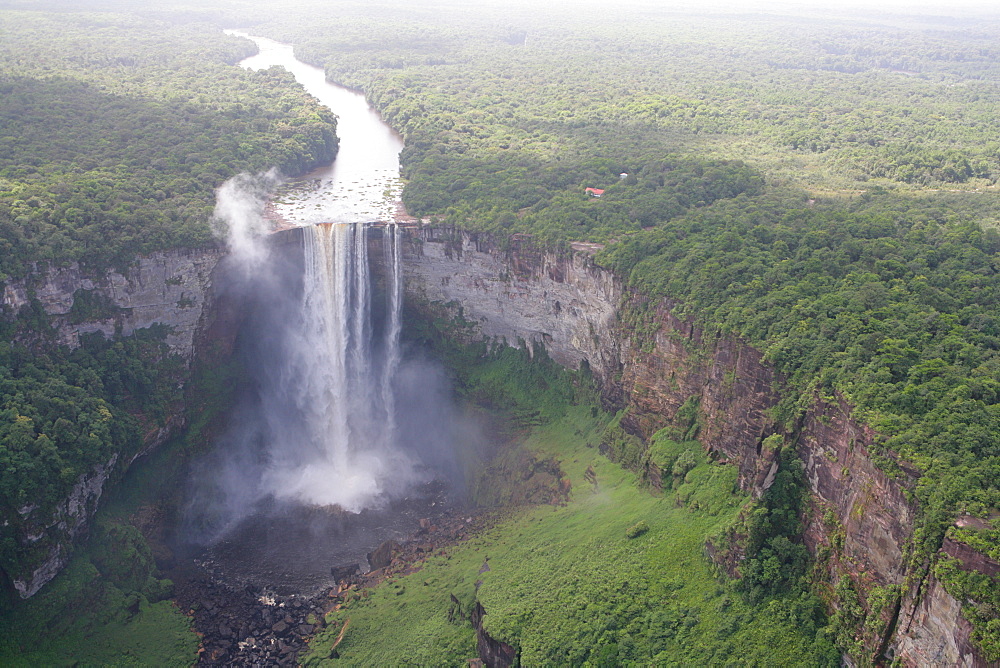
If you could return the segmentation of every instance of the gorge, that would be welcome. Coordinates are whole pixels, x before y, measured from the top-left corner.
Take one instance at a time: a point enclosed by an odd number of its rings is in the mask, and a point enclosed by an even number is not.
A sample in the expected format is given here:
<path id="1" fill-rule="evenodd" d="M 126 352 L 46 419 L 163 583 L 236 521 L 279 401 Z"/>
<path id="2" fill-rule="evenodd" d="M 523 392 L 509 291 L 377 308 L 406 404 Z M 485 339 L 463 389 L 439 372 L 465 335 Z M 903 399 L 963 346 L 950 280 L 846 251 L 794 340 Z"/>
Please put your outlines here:
<path id="1" fill-rule="evenodd" d="M 672 316 L 668 304 L 655 307 L 660 326 L 651 345 L 639 343 L 617 316 L 625 290 L 615 277 L 595 264 L 589 251 L 554 254 L 527 248 L 502 249 L 490 240 L 450 230 L 425 228 L 408 232 L 401 252 L 408 301 L 444 305 L 470 322 L 477 337 L 546 349 L 553 359 L 572 368 L 585 361 L 599 381 L 606 404 L 631 407 L 625 419 L 628 431 L 646 438 L 667 424 L 690 396 L 698 396 L 704 418 L 700 439 L 739 470 L 741 487 L 759 495 L 773 479 L 777 450 L 760 445 L 771 434 L 781 432 L 766 414 L 776 401 L 775 376 L 752 348 L 733 340 L 706 337 L 690 323 Z M 849 578 L 861 596 L 875 587 L 899 586 L 899 601 L 883 609 L 883 622 L 866 641 L 868 648 L 887 647 L 908 664 L 946 663 L 981 665 L 957 601 L 931 576 L 915 576 L 904 556 L 912 530 L 913 505 L 905 497 L 906 484 L 889 478 L 865 454 L 873 434 L 850 419 L 847 406 L 817 400 L 798 433 L 785 435 L 806 463 L 812 495 L 806 539 L 815 555 L 839 542 L 826 565 L 831 579 Z M 982 570 L 992 567 L 988 557 L 963 553 L 958 544 L 946 542 L 941 549 Z M 645 474 L 653 484 L 663 472 L 644 462 Z M 829 517 L 837 518 L 832 530 Z"/>
<path id="2" fill-rule="evenodd" d="M 220 289 L 232 293 L 243 316 L 235 331 L 236 351 L 249 377 L 232 411 L 233 419 L 203 462 L 197 462 L 182 532 L 183 539 L 208 547 L 208 560 L 231 580 L 284 591 L 314 592 L 333 583 L 329 567 L 365 562 L 365 555 L 383 542 L 415 531 L 418 518 L 436 517 L 450 505 L 447 498 L 461 487 L 456 474 L 450 403 L 437 371 L 402 355 L 400 340 L 403 290 L 399 227 L 391 222 L 374 228 L 370 221 L 397 214 L 399 137 L 365 104 L 363 97 L 325 82 L 320 71 L 296 61 L 289 46 L 254 37 L 262 52 L 240 63 L 250 69 L 285 66 L 314 94 L 338 113 L 342 139 L 335 162 L 288 182 L 264 204 L 256 189 L 236 180 L 220 190 L 217 210 L 226 224 L 229 250 L 225 270 L 216 278 Z M 376 281 L 370 266 L 377 261 L 381 271 Z"/>
<path id="3" fill-rule="evenodd" d="M 785 420 L 780 406 L 799 388 L 775 369 L 774 359 L 731 331 L 709 326 L 683 302 L 643 289 L 595 243 L 551 244 L 533 234 L 471 231 L 451 225 L 460 212 L 414 220 L 401 216 L 398 156 L 403 140 L 380 121 L 361 94 L 327 85 L 322 71 L 293 61 L 291 47 L 254 37 L 261 53 L 242 63 L 256 69 L 278 60 L 349 100 L 355 111 L 340 111 L 338 160 L 276 189 L 275 175 L 239 176 L 218 191 L 217 217 L 229 234 L 226 245 L 145 254 L 131 267 L 95 273 L 75 263 L 40 265 L 26 277 L 4 282 L 3 304 L 13 311 L 42 307 L 59 343 L 73 349 L 93 335 L 125 337 L 166 325 L 165 344 L 184 361 L 184 394 L 135 446 L 76 479 L 72 493 L 50 514 L 28 504 L 18 510 L 17 539 L 32 556 L 21 571 L 6 573 L 20 598 L 41 597 L 87 533 L 92 516 L 132 465 L 192 432 L 208 441 L 186 452 L 182 507 L 167 523 L 182 538 L 161 562 L 206 568 L 214 585 L 244 594 L 266 613 L 270 659 L 319 663 L 362 650 L 352 640 L 391 634 L 380 614 L 441 619 L 413 634 L 412 662 L 448 655 L 476 652 L 487 665 L 546 663 L 537 635 L 557 635 L 580 619 L 609 624 L 563 655 L 570 663 L 628 656 L 631 637 L 654 638 L 663 658 L 674 643 L 737 638 L 770 623 L 760 601 L 735 593 L 753 555 L 751 523 L 801 460 L 801 534 L 785 541 L 809 550 L 808 582 L 841 636 L 819 624 L 814 655 L 828 657 L 835 642 L 848 665 L 990 665 L 971 615 L 989 615 L 954 586 L 954 573 L 997 578 L 997 556 L 957 538 L 952 529 L 987 524 L 974 515 L 931 515 L 919 502 L 924 470 L 884 447 L 885 438 L 862 419 L 843 395 L 818 384 L 797 398 L 802 412 Z M 483 522 L 481 533 L 455 529 L 456 548 L 427 538 L 477 495 L 514 498 L 501 482 L 541 489 L 528 503 Z M 252 638 L 212 609 L 211 597 L 184 611 L 208 626 L 202 661 L 231 660 Z M 566 594 L 551 630 L 540 623 L 527 602 L 555 581 Z M 642 565 L 623 580 L 574 556 L 569 544 Z M 199 383 L 217 372 L 225 407 L 188 433 L 207 403 Z M 807 603 L 767 608 L 789 628 L 819 623 Z M 515 357 L 539 375 L 510 381 L 488 364 Z M 383 573 L 379 587 L 358 588 L 356 563 Z M 705 590 L 685 591 L 685 577 L 653 575 L 684 567 Z M 486 441 L 496 450 L 496 459 L 462 459 Z M 655 611 L 626 607 L 651 592 L 660 597 Z M 556 419 L 545 414 L 548 395 L 567 397 Z M 374 135 L 351 125 L 350 116 L 375 121 Z M 505 404 L 518 381 L 531 391 Z M 420 556 L 410 563 L 399 557 L 400 544 Z M 100 304 L 100 317 L 80 311 L 84 303 Z M 529 214 L 526 208 L 503 220 L 507 227 Z M 684 522 L 699 528 L 695 537 L 681 535 Z M 277 614 L 295 604 L 299 620 Z M 468 525 L 479 527 L 478 510 L 469 510 Z M 565 417 L 561 432 L 544 430 Z M 668 552 L 674 535 L 683 553 Z"/>

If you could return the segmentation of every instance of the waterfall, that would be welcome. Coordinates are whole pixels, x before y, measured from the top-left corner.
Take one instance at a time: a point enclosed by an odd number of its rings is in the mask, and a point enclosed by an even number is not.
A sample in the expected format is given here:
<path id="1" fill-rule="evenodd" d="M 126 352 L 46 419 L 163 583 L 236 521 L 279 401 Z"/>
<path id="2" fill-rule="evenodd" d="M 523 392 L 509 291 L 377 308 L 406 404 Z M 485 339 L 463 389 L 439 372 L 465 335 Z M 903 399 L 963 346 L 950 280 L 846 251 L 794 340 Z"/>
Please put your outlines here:
<path id="1" fill-rule="evenodd" d="M 400 344 L 402 301 L 402 288 L 400 243 L 398 226 L 394 224 L 386 227 L 383 246 L 386 281 L 387 313 L 388 317 L 385 333 L 385 358 L 381 383 L 381 395 L 386 416 L 387 437 L 390 441 L 395 439 L 395 408 L 392 387 L 392 382 L 401 361 Z"/>
<path id="2" fill-rule="evenodd" d="M 240 64 L 253 69 L 281 64 L 337 115 L 341 141 L 336 161 L 290 184 L 294 197 L 269 200 L 270 208 L 297 230 L 276 236 L 265 206 L 280 181 L 277 173 L 235 176 L 218 189 L 214 230 L 227 241 L 230 252 L 212 281 L 222 303 L 239 306 L 240 330 L 234 345 L 233 403 L 224 429 L 215 437 L 212 450 L 193 462 L 183 531 L 194 544 L 230 545 L 241 560 L 240 572 L 261 569 L 265 582 L 294 568 L 309 568 L 310 558 L 288 558 L 289 550 L 323 553 L 320 579 L 329 578 L 328 558 L 355 561 L 408 524 L 402 507 L 427 502 L 421 516 L 432 513 L 441 484 L 464 485 L 463 471 L 455 452 L 457 432 L 465 445 L 478 443 L 478 431 L 454 411 L 447 376 L 437 365 L 419 355 L 402 355 L 400 338 L 403 295 L 400 228 L 392 223 L 381 229 L 382 248 L 368 243 L 379 231 L 365 221 L 393 219 L 400 194 L 399 159 L 403 141 L 369 108 L 362 95 L 326 84 L 322 71 L 296 61 L 289 47 L 254 37 L 262 52 Z M 272 531 L 277 517 L 285 530 L 291 524 L 310 534 L 307 540 Z M 348 513 L 317 512 L 317 507 L 339 507 Z M 269 544 L 280 557 L 275 563 L 262 546 Z M 300 251 L 286 234 L 303 239 Z"/>
<path id="3" fill-rule="evenodd" d="M 353 412 L 367 411 L 372 399 L 368 391 L 370 383 L 366 382 L 372 371 L 371 366 L 370 333 L 371 328 L 370 277 L 368 258 L 367 233 L 367 225 L 350 225 L 353 235 L 353 250 L 352 257 L 354 305 L 349 314 L 352 338 L 350 346 L 353 372 L 349 383 L 358 392 L 351 397 L 355 407 Z"/>
<path id="4" fill-rule="evenodd" d="M 303 228 L 305 272 L 297 346 L 293 346 L 282 387 L 291 394 L 296 411 L 303 419 L 305 443 L 272 449 L 270 463 L 263 480 L 273 496 L 319 505 L 337 505 L 352 511 L 380 503 L 389 473 L 398 481 L 399 471 L 413 468 L 397 446 L 396 414 L 393 383 L 401 362 L 400 341 L 402 296 L 399 232 L 396 225 L 387 226 L 384 236 L 385 288 L 384 313 L 374 313 L 368 248 L 369 224 L 321 224 Z M 374 344 L 376 323 L 384 323 L 379 347 Z"/>
<path id="5" fill-rule="evenodd" d="M 324 224 L 307 228 L 304 235 L 305 257 L 305 274 L 302 309 L 305 339 L 314 359 L 301 360 L 297 370 L 301 372 L 303 381 L 297 397 L 311 431 L 313 443 L 340 469 L 348 466 L 348 445 L 350 441 L 348 395 L 348 355 L 349 327 L 351 323 L 349 277 L 352 263 L 346 238 L 352 233 L 351 226 Z"/>

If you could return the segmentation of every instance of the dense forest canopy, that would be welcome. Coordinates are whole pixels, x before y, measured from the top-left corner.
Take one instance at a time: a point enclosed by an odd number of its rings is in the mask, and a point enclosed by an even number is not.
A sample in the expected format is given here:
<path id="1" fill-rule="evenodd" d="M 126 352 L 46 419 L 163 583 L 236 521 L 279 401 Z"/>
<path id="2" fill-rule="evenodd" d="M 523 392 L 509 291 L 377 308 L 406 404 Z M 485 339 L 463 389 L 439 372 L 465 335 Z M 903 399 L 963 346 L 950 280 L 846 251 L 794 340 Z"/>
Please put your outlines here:
<path id="1" fill-rule="evenodd" d="M 875 459 L 890 474 L 904 480 L 903 467 L 921 477 L 910 493 L 921 509 L 909 559 L 930 564 L 945 532 L 995 558 L 1000 552 L 1000 311 L 998 183 L 1000 176 L 1000 21 L 876 13 L 814 15 L 776 11 L 691 13 L 636 2 L 579 11 L 568 7 L 406 6 L 298 1 L 279 13 L 238 0 L 213 7 L 141 7 L 127 0 L 94 3 L 95 13 L 26 12 L 45 4 L 22 1 L 0 16 L 0 279 L 22 278 L 38 260 L 89 267 L 127 266 L 139 253 L 208 243 L 213 190 L 229 175 L 276 167 L 293 174 L 330 158 L 336 148 L 333 119 L 279 70 L 250 74 L 232 65 L 254 51 L 250 42 L 221 35 L 221 27 L 241 27 L 294 44 L 299 57 L 325 69 L 330 79 L 361 90 L 406 139 L 404 202 L 413 215 L 471 230 L 525 235 L 550 248 L 581 240 L 607 244 L 597 262 L 616 271 L 648 304 L 661 299 L 711 332 L 737 336 L 760 349 L 785 380 L 786 397 L 772 416 L 789 430 L 818 397 L 850 401 L 854 416 L 883 436 Z M 141 430 L 177 399 L 178 366 L 155 331 L 122 343 L 89 338 L 77 352 L 58 348 L 38 303 L 5 319 L 0 355 L 0 505 L 7 516 L 30 500 L 52 506 L 82 472 L 116 452 L 134 452 Z M 744 598 L 812 620 L 806 559 L 799 539 L 800 465 L 792 458 L 748 525 L 753 552 L 745 562 Z M 974 577 L 943 558 L 933 567 L 975 625 L 973 637 L 987 657 L 1000 658 L 1000 594 L 994 580 Z M 833 626 L 838 646 L 856 653 L 853 613 L 845 606 Z M 666 437 L 651 446 L 694 463 L 695 452 Z M 956 529 L 959 512 L 993 521 L 993 530 Z M 0 545 L 0 567 L 26 557 L 6 538 Z M 624 316 L 639 324 L 650 317 L 640 301 Z"/>
<path id="2" fill-rule="evenodd" d="M 224 35 L 208 24 L 182 25 L 120 13 L 60 13 L 1 11 L 0 16 L 0 285 L 26 276 L 37 263 L 64 266 L 76 261 L 95 279 L 112 266 L 124 272 L 142 254 L 173 248 L 189 248 L 214 243 L 210 221 L 217 186 L 235 173 L 276 168 L 292 175 L 332 158 L 336 151 L 335 118 L 280 69 L 250 73 L 234 65 L 257 50 L 249 41 Z M 41 304 L 34 300 L 17 313 L 6 310 L 0 319 L 0 511 L 5 529 L 0 538 L 0 571 L 19 572 L 52 546 L 48 540 L 36 541 L 31 551 L 15 542 L 15 530 L 56 508 L 82 476 L 113 460 L 123 468 L 142 446 L 145 435 L 181 408 L 186 363 L 168 350 L 165 327 L 143 330 L 128 338 L 109 342 L 98 334 L 83 338 L 81 347 L 72 351 L 61 345 Z M 114 316 L 103 295 L 80 289 L 69 316 L 73 323 Z"/>
<path id="3" fill-rule="evenodd" d="M 176 25 L 129 15 L 100 13 L 62 14 L 3 12 L 0 18 L 0 194 L 0 278 L 22 276 L 30 262 L 47 259 L 61 264 L 75 260 L 96 268 L 128 265 L 138 254 L 178 247 L 194 247 L 211 242 L 210 218 L 215 188 L 234 173 L 263 171 L 274 166 L 291 175 L 331 158 L 336 150 L 335 121 L 327 109 L 305 94 L 282 69 L 250 73 L 232 65 L 256 51 L 252 42 L 222 35 L 211 25 Z"/>
<path id="4" fill-rule="evenodd" d="M 331 78 L 365 89 L 398 127 L 417 143 L 426 138 L 446 148 L 474 133 L 478 150 L 513 141 L 519 153 L 528 151 L 547 159 L 555 147 L 593 141 L 586 131 L 601 129 L 623 135 L 638 135 L 672 151 L 686 150 L 702 157 L 751 158 L 757 164 L 766 161 L 770 178 L 813 187 L 851 188 L 875 178 L 910 184 L 959 184 L 970 189 L 991 185 L 998 175 L 995 104 L 997 66 L 994 36 L 983 24 L 929 26 L 910 21 L 809 20 L 765 15 L 702 17 L 666 11 L 626 9 L 594 21 L 585 15 L 537 18 L 517 13 L 450 22 L 413 11 L 397 18 L 340 23 L 337 31 L 286 32 L 304 58 L 325 64 Z M 596 138 L 615 147 L 622 139 Z"/>

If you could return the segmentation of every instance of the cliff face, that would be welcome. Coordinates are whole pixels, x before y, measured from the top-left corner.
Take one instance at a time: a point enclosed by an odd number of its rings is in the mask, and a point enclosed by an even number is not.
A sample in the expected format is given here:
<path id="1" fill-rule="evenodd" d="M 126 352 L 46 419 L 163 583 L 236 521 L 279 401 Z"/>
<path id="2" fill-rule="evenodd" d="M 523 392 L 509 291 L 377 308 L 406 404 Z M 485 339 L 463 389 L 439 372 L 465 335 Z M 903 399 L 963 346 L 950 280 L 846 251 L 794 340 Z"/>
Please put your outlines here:
<path id="1" fill-rule="evenodd" d="M 28 521 L 27 526 L 34 528 L 18 538 L 22 546 L 30 548 L 36 546 L 43 547 L 43 556 L 30 572 L 19 574 L 12 574 L 14 587 L 22 598 L 30 598 L 56 576 L 68 563 L 70 553 L 69 546 L 86 528 L 88 521 L 95 511 L 105 484 L 119 459 L 116 454 L 105 464 L 97 466 L 91 471 L 80 476 L 71 493 L 55 510 L 50 516 L 42 518 L 34 517 L 36 508 L 30 505 L 18 510 L 22 518 Z"/>
<path id="2" fill-rule="evenodd" d="M 86 276 L 75 263 L 66 268 L 54 268 L 33 273 L 28 278 L 6 284 L 1 302 L 15 311 L 29 302 L 32 294 L 40 301 L 48 315 L 53 316 L 60 342 L 73 347 L 78 345 L 81 333 L 102 332 L 107 338 L 119 331 L 124 334 L 156 324 L 165 324 L 172 328 L 166 339 L 173 352 L 190 361 L 193 353 L 195 336 L 208 299 L 212 273 L 221 256 L 221 249 L 206 249 L 167 251 L 140 258 L 135 266 L 124 273 L 110 271 L 100 276 Z M 107 317 L 80 320 L 74 313 L 74 300 L 81 295 L 96 297 L 109 306 Z"/>
<path id="3" fill-rule="evenodd" d="M 689 322 L 676 317 L 668 304 L 648 304 L 639 296 L 629 294 L 615 277 L 595 265 L 584 252 L 560 255 L 537 252 L 516 242 L 504 249 L 485 238 L 426 228 L 413 231 L 404 255 L 407 298 L 449 305 L 454 313 L 477 324 L 481 336 L 517 345 L 543 345 L 557 362 L 575 368 L 585 361 L 592 368 L 610 405 L 629 409 L 622 425 L 644 439 L 668 423 L 691 396 L 698 400 L 703 422 L 699 439 L 739 468 L 742 487 L 758 495 L 774 480 L 777 452 L 762 446 L 764 438 L 778 431 L 768 412 L 778 401 L 781 381 L 756 350 L 734 339 L 706 336 Z M 915 511 L 905 491 L 915 483 L 916 472 L 902 466 L 902 475 L 891 479 L 876 465 L 869 453 L 878 435 L 851 420 L 848 406 L 833 399 L 832 404 L 818 398 L 791 437 L 805 465 L 812 498 L 804 540 L 825 571 L 830 606 L 839 607 L 849 603 L 863 611 L 855 632 L 867 656 L 858 659 L 877 661 L 883 653 L 900 658 L 906 665 L 985 665 L 969 640 L 970 624 L 961 616 L 961 604 L 930 574 L 925 563 L 908 563 Z M 638 331 L 627 324 L 627 313 L 651 308 L 656 331 Z"/>
<path id="4" fill-rule="evenodd" d="M 462 308 L 464 318 L 475 322 L 482 336 L 516 345 L 522 340 L 528 347 L 543 344 L 551 357 L 564 366 L 577 368 L 581 360 L 586 360 L 598 375 L 618 365 L 614 346 L 606 345 L 615 330 L 617 305 L 621 295 L 618 283 L 607 273 L 597 268 L 582 254 L 559 256 L 539 253 L 527 248 L 515 248 L 509 253 L 502 252 L 487 239 L 453 235 L 448 230 L 421 230 L 420 236 L 411 238 L 404 251 L 404 278 L 408 292 L 426 300 L 448 304 L 453 302 Z"/>
<path id="5" fill-rule="evenodd" d="M 85 275 L 77 265 L 37 271 L 25 279 L 6 284 L 1 303 L 15 311 L 36 297 L 51 317 L 59 342 L 72 347 L 78 346 L 81 334 L 100 332 L 109 338 L 116 333 L 127 334 L 159 323 L 171 328 L 165 340 L 173 351 L 190 364 L 194 357 L 200 332 L 208 322 L 217 320 L 211 290 L 213 273 L 222 255 L 221 249 L 207 249 L 163 252 L 140 258 L 137 264 L 124 273 L 111 271 L 99 276 Z M 15 537 L 25 550 L 39 555 L 23 573 L 9 573 L 21 598 L 33 596 L 68 563 L 71 543 L 84 533 L 104 491 L 106 483 L 116 468 L 126 467 L 137 457 L 160 445 L 184 425 L 183 414 L 169 415 L 164 424 L 149 431 L 131 461 L 122 461 L 117 454 L 107 462 L 80 476 L 69 496 L 50 514 L 32 505 L 19 509 L 21 534 Z M 74 302 L 82 297 L 91 303 L 101 303 L 101 312 L 96 319 L 83 319 L 86 312 L 74 307 Z"/>

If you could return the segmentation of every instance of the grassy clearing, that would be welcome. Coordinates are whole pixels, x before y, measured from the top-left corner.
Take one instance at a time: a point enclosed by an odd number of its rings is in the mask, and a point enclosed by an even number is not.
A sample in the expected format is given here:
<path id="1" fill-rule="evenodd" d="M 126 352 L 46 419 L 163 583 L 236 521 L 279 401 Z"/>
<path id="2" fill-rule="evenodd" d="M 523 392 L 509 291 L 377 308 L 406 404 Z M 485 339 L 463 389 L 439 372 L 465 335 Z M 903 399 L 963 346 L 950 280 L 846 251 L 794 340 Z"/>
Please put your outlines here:
<path id="1" fill-rule="evenodd" d="M 169 583 L 145 575 L 143 585 L 134 589 L 132 583 L 123 581 L 129 574 L 107 572 L 107 562 L 88 548 L 75 555 L 69 566 L 37 596 L 19 604 L 14 612 L 3 615 L 3 629 L 0 633 L 0 666 L 126 665 L 180 666 L 194 664 L 199 638 L 190 630 L 190 622 L 170 600 L 161 600 L 169 591 Z M 135 555 L 123 555 L 123 561 Z M 144 562 L 139 569 L 149 569 Z"/>
<path id="2" fill-rule="evenodd" d="M 175 483 L 183 467 L 176 464 L 183 444 L 175 440 L 132 468 L 95 517 L 87 542 L 75 553 L 68 567 L 34 597 L 26 601 L 5 601 L 0 614 L 0 666 L 103 666 L 107 665 L 186 666 L 194 664 L 199 640 L 191 629 L 190 620 L 167 598 L 172 588 L 170 581 L 158 579 L 151 549 L 139 531 L 130 522 L 130 515 L 143 504 L 161 496 L 164 489 Z"/>
<path id="3" fill-rule="evenodd" d="M 753 609 L 717 577 L 704 555 L 705 538 L 733 522 L 747 500 L 737 492 L 735 468 L 710 463 L 699 449 L 695 462 L 668 496 L 656 497 L 638 486 L 635 476 L 598 455 L 596 446 L 609 416 L 593 414 L 589 406 L 570 407 L 561 418 L 533 429 L 526 446 L 537 454 L 557 457 L 573 486 L 570 502 L 562 506 L 538 506 L 517 511 L 493 529 L 428 561 L 420 572 L 387 583 L 329 616 L 330 629 L 316 638 L 305 665 L 462 665 L 477 653 L 468 617 L 478 598 L 486 609 L 485 628 L 492 636 L 519 647 L 521 665 L 727 665 L 835 665 L 839 657 L 827 638 L 815 630 L 822 621 L 814 605 L 793 600 L 772 600 Z M 348 618 L 350 624 L 338 649 L 340 660 L 327 659 L 330 647 Z M 633 530 L 642 521 L 648 530 Z"/>
<path id="4" fill-rule="evenodd" d="M 199 639 L 191 632 L 189 621 L 169 600 L 151 603 L 145 597 L 131 596 L 100 582 L 100 575 L 90 562 L 78 558 L 70 569 L 52 587 L 62 589 L 54 596 L 67 595 L 79 609 L 92 611 L 92 615 L 74 615 L 69 621 L 61 617 L 46 619 L 47 628 L 18 624 L 8 627 L 0 644 L 0 664 L 7 666 L 106 666 L 110 665 L 165 666 L 188 666 L 194 663 Z M 36 605 L 38 609 L 53 601 L 53 596 L 48 591 Z M 27 638 L 33 642 L 26 647 L 21 644 Z M 134 612 L 126 611 L 132 605 Z M 41 622 L 37 613 L 33 617 Z"/>

